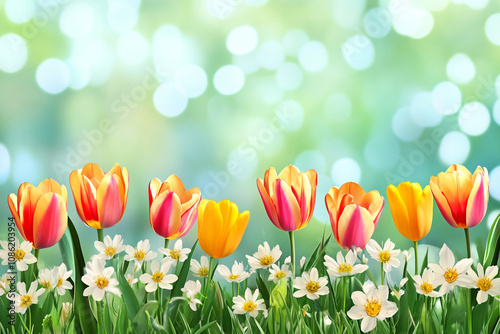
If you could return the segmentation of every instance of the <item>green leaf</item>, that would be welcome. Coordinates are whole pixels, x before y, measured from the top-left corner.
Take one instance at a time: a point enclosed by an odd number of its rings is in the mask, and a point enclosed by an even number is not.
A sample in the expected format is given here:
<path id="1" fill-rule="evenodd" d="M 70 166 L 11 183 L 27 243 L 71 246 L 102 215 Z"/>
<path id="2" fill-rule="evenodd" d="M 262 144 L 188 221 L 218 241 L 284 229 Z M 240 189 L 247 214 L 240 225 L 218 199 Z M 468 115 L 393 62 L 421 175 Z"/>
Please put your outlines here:
<path id="1" fill-rule="evenodd" d="M 77 332 L 81 332 L 84 334 L 91 333 L 95 333 L 96 326 L 94 317 L 90 306 L 90 302 L 88 297 L 83 296 L 83 293 L 85 286 L 81 279 L 84 275 L 85 262 L 79 238 L 75 227 L 70 218 L 68 216 L 68 229 L 70 233 L 73 247 L 74 261 L 74 270 L 76 279 L 74 283 L 74 289 L 73 312 L 75 315 L 75 321 L 74 325 Z"/>
<path id="2" fill-rule="evenodd" d="M 70 270 L 74 270 L 73 261 L 73 254 L 67 231 L 66 231 L 58 243 L 60 249 L 63 262 L 66 266 L 68 271 Z"/>
<path id="3" fill-rule="evenodd" d="M 256 281 L 258 289 L 264 300 L 266 305 L 266 308 L 269 309 L 270 307 L 270 297 L 269 292 L 265 283 L 261 277 L 259 272 L 257 271 Z"/>
<path id="4" fill-rule="evenodd" d="M 157 321 L 155 318 L 150 315 L 149 318 L 153 330 L 157 333 L 167 334 L 167 333 L 166 329 L 161 326 Z M 189 331 L 185 333 L 189 333 Z"/>
<path id="5" fill-rule="evenodd" d="M 213 321 L 211 322 L 207 324 L 206 324 L 196 331 L 194 334 L 200 334 L 205 332 L 203 331 L 205 331 L 215 324 L 216 324 L 216 321 Z"/>
<path id="6" fill-rule="evenodd" d="M 420 275 L 422 275 L 425 268 L 427 268 L 428 264 L 428 258 L 429 248 L 427 248 L 426 253 L 422 262 L 422 265 L 420 269 Z"/>
<path id="7" fill-rule="evenodd" d="M 159 305 L 158 301 L 150 301 L 141 307 L 138 311 L 132 322 L 133 326 L 137 333 L 145 333 L 149 327 L 148 322 L 149 324 L 149 314 L 155 314 Z"/>
<path id="8" fill-rule="evenodd" d="M 500 250 L 500 225 L 499 221 L 500 219 L 500 215 L 498 215 L 495 220 L 490 230 L 486 244 L 485 252 L 483 262 L 483 267 L 489 267 L 487 266 L 497 265 L 498 261 L 498 258 Z"/>
<path id="9" fill-rule="evenodd" d="M 271 293 L 270 300 L 270 305 L 275 308 L 280 309 L 284 307 L 284 305 L 283 300 L 286 299 L 287 293 L 287 283 L 286 279 L 280 279 L 278 284 L 274 287 Z"/>
<path id="10" fill-rule="evenodd" d="M 117 279 L 119 283 L 119 287 L 122 294 L 122 297 L 127 313 L 129 319 L 134 319 L 138 312 L 140 305 L 135 292 L 126 279 L 125 273 L 120 271 L 120 267 L 118 265 Z"/>

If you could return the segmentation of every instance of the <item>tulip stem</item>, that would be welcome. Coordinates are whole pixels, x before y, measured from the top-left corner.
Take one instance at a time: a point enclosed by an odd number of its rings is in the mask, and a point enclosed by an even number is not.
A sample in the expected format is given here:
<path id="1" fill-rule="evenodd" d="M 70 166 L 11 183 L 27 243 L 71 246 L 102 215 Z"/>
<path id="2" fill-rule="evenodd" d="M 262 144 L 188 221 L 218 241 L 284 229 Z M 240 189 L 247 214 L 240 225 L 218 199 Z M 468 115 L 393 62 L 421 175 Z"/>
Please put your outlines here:
<path id="1" fill-rule="evenodd" d="M 419 274 L 418 267 L 418 241 L 414 241 L 414 245 L 415 259 L 415 275 L 417 275 Z"/>
<path id="2" fill-rule="evenodd" d="M 164 247 L 166 249 L 168 249 L 169 241 L 169 239 L 165 238 Z M 168 255 L 164 254 L 164 258 L 165 257 Z"/>
<path id="3" fill-rule="evenodd" d="M 470 258 L 471 258 L 470 240 L 469 236 L 469 232 L 468 228 L 464 228 L 466 241 L 467 249 L 467 257 Z"/>
<path id="4" fill-rule="evenodd" d="M 208 290 L 212 280 L 212 276 L 213 264 L 214 259 L 211 255 L 210 259 L 208 275 L 207 286 L 205 288 L 205 296 L 209 295 L 208 294 Z"/>
<path id="5" fill-rule="evenodd" d="M 97 229 L 98 241 L 103 242 L 103 229 Z"/>
<path id="6" fill-rule="evenodd" d="M 39 253 L 40 249 L 36 248 L 34 252 L 34 255 L 37 261 L 34 264 L 33 271 L 33 275 L 34 273 L 35 279 L 36 279 L 38 275 L 38 265 Z"/>
<path id="7" fill-rule="evenodd" d="M 295 247 L 294 236 L 293 232 L 295 231 L 289 231 L 290 244 L 291 250 L 291 265 L 292 277 L 294 280 L 296 276 L 295 269 Z"/>

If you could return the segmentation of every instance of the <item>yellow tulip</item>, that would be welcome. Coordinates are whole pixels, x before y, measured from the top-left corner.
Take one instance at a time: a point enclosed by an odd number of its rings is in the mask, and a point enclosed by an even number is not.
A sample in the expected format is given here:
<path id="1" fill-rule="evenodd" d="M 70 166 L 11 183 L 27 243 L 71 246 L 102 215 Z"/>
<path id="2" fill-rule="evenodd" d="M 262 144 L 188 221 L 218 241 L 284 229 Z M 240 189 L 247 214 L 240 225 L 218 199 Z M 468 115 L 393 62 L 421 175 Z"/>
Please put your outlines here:
<path id="1" fill-rule="evenodd" d="M 250 214 L 249 210 L 240 213 L 236 204 L 228 200 L 224 200 L 217 203 L 212 200 L 201 200 L 199 207 L 198 222 L 198 237 L 200 246 L 205 253 L 211 257 L 220 259 L 228 256 L 234 252 L 238 246 L 241 240 L 247 226 L 249 220 Z"/>
<path id="2" fill-rule="evenodd" d="M 412 241 L 418 241 L 425 237 L 430 230 L 432 224 L 433 210 L 433 200 L 429 184 L 422 190 L 420 183 L 411 183 L 407 181 L 399 184 L 398 187 L 391 185 L 387 186 L 387 195 L 392 216 L 398 231 L 406 238 Z"/>

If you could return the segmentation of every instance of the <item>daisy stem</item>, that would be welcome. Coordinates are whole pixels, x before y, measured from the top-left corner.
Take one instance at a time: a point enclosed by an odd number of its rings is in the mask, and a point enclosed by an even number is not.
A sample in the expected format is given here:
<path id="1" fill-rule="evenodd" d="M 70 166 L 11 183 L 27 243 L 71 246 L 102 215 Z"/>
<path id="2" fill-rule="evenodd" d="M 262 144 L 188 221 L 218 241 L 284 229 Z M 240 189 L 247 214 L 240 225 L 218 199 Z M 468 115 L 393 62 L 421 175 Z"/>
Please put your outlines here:
<path id="1" fill-rule="evenodd" d="M 381 285 L 384 285 L 384 272 L 383 267 L 384 263 L 382 261 L 381 264 Z"/>
<path id="2" fill-rule="evenodd" d="M 347 280 L 347 276 L 344 276 L 343 279 L 343 308 L 344 314 L 346 311 L 346 294 Z"/>
<path id="3" fill-rule="evenodd" d="M 414 241 L 414 245 L 415 259 L 415 275 L 417 275 L 419 274 L 418 269 L 418 241 Z"/>
<path id="4" fill-rule="evenodd" d="M 295 231 L 289 231 L 290 244 L 291 250 L 291 263 L 292 279 L 295 279 L 295 247 L 294 236 L 293 232 Z"/>
<path id="5" fill-rule="evenodd" d="M 103 242 L 103 229 L 97 229 L 98 241 Z"/>
<path id="6" fill-rule="evenodd" d="M 103 301 L 96 301 L 97 310 L 98 322 L 98 333 L 103 333 L 104 331 L 103 310 Z"/>
<path id="7" fill-rule="evenodd" d="M 235 282 L 232 282 L 232 294 L 234 298 L 235 295 Z"/>
<path id="8" fill-rule="evenodd" d="M 30 333 L 30 331 L 24 321 L 20 313 L 18 313 L 19 318 L 21 321 L 21 322 L 28 333 Z M 15 333 L 15 331 L 11 332 L 14 333 Z M 28 308 L 29 310 L 29 307 Z"/>

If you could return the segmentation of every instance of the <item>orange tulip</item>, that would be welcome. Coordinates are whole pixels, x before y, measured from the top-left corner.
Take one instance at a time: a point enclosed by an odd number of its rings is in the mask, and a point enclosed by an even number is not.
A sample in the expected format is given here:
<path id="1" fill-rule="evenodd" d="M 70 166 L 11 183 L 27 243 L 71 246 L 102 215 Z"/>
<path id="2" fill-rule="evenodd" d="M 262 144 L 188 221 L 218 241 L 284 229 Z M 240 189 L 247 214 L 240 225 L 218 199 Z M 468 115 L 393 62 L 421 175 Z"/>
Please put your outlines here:
<path id="1" fill-rule="evenodd" d="M 419 183 L 402 182 L 396 187 L 390 184 L 387 189 L 387 195 L 393 219 L 398 230 L 404 237 L 412 241 L 418 241 L 425 237 L 430 230 L 432 224 L 433 210 L 433 199 L 428 184 L 423 190 Z"/>
<path id="2" fill-rule="evenodd" d="M 60 185 L 55 181 L 51 179 L 46 179 L 36 187 L 26 182 L 20 185 L 17 196 L 13 193 L 8 196 L 8 202 L 9 208 L 15 220 L 18 230 L 24 239 L 32 243 L 34 248 L 39 249 L 47 248 L 56 244 L 62 237 L 67 227 L 67 191 L 64 185 Z"/>
<path id="3" fill-rule="evenodd" d="M 156 178 L 151 181 L 149 185 L 149 190 L 150 224 L 154 231 L 159 235 L 167 239 L 179 238 L 185 235 L 191 228 L 198 215 L 198 206 L 201 199 L 200 188 L 194 188 L 186 190 L 182 182 L 176 175 L 171 174 L 165 182 L 161 183 L 160 179 Z"/>
<path id="4" fill-rule="evenodd" d="M 378 222 L 384 205 L 384 198 L 380 195 L 378 191 L 374 190 L 367 193 L 356 182 L 349 182 L 342 185 L 340 188 L 332 187 L 325 198 L 326 206 L 330 217 L 333 233 L 339 245 L 345 249 L 351 249 L 356 246 L 364 249 L 367 243 L 371 237 Z"/>
<path id="5" fill-rule="evenodd" d="M 200 246 L 206 254 L 214 258 L 223 258 L 228 256 L 234 252 L 238 246 L 241 240 L 247 226 L 249 220 L 250 214 L 249 210 L 240 213 L 236 204 L 228 200 L 224 200 L 217 203 L 211 200 L 202 200 L 199 206 L 198 231 L 198 237 Z"/>
<path id="6" fill-rule="evenodd" d="M 298 230 L 306 226 L 310 220 L 314 210 L 317 182 L 317 174 L 315 170 L 309 170 L 303 173 L 296 167 L 292 165 L 287 165 L 278 176 L 274 167 L 272 167 L 265 172 L 264 180 L 257 178 L 257 185 L 268 216 L 275 226 L 284 231 L 293 231 Z"/>
<path id="7" fill-rule="evenodd" d="M 489 183 L 488 172 L 486 168 L 477 167 L 473 175 L 468 169 L 461 165 L 454 164 L 449 167 L 447 171 L 439 173 L 437 177 L 432 176 L 430 180 L 430 187 L 439 208 L 444 218 L 451 226 L 459 228 L 468 228 L 473 227 L 480 223 L 486 213 L 489 196 Z"/>
<path id="8" fill-rule="evenodd" d="M 111 227 L 118 223 L 121 219 L 125 210 L 127 201 L 129 180 L 128 170 L 124 167 L 122 168 L 116 163 L 108 173 L 103 173 L 100 167 L 92 163 L 84 165 L 83 169 L 75 170 L 70 174 L 70 183 L 77 211 L 80 217 L 84 223 L 93 228 L 100 229 Z"/>

